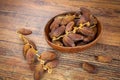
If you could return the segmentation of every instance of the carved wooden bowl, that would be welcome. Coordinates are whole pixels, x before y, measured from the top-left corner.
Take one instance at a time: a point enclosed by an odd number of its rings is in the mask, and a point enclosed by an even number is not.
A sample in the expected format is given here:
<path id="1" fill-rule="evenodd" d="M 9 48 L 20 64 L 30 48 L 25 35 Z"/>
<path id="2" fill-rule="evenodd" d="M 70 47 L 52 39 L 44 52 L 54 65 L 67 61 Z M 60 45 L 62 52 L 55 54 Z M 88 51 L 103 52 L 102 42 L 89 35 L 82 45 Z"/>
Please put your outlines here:
<path id="1" fill-rule="evenodd" d="M 94 40 L 87 44 L 79 46 L 72 47 L 68 47 L 60 46 L 56 45 L 50 41 L 49 33 L 50 31 L 50 26 L 56 16 L 65 15 L 69 13 L 69 14 L 73 14 L 76 12 L 67 12 L 65 13 L 59 14 L 54 17 L 48 21 L 48 23 L 46 25 L 44 30 L 45 34 L 45 39 L 49 45 L 50 46 L 54 49 L 59 51 L 62 52 L 73 53 L 82 51 L 86 49 L 87 49 L 95 44 L 96 44 L 96 43 L 99 39 L 101 37 L 102 31 L 102 26 L 100 22 L 99 21 L 98 19 L 97 27 L 97 31 L 96 38 Z"/>

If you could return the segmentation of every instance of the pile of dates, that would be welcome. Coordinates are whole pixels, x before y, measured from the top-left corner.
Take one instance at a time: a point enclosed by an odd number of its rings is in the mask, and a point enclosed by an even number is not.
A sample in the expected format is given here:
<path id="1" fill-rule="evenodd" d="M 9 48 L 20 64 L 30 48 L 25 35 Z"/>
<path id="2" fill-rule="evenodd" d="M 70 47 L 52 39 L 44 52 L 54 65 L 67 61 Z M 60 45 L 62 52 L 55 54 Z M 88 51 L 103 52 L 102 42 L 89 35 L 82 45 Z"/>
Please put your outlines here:
<path id="1" fill-rule="evenodd" d="M 95 39 L 96 38 L 97 28 L 97 24 L 98 22 L 96 18 L 91 14 L 90 10 L 87 9 L 83 7 L 81 7 L 80 10 L 73 14 L 74 13 L 69 13 L 65 15 L 62 15 L 55 17 L 53 21 L 50 26 L 50 31 L 49 36 L 51 40 L 51 42 L 55 44 L 60 46 L 71 47 L 84 45 L 89 43 Z"/>
<path id="2" fill-rule="evenodd" d="M 47 51 L 41 52 L 39 55 L 38 53 L 36 45 L 33 41 L 25 36 L 26 35 L 28 35 L 32 33 L 33 32 L 29 29 L 23 28 L 20 29 L 16 32 L 18 33 L 20 38 L 23 42 L 23 55 L 25 59 L 29 65 L 30 68 L 33 72 L 34 70 L 34 80 L 39 80 L 41 79 L 43 74 L 47 71 L 49 72 L 47 73 L 51 73 L 54 67 L 55 68 L 56 68 L 59 62 L 59 60 L 57 58 L 57 54 L 52 51 Z"/>

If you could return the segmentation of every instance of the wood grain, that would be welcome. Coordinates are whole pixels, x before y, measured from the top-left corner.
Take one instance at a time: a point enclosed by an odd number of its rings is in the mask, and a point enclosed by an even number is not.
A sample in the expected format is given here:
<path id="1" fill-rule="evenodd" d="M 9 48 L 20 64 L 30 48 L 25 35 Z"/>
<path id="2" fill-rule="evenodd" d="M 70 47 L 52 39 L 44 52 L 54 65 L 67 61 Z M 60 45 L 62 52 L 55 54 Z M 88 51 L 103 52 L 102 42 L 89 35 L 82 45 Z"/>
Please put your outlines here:
<path id="1" fill-rule="evenodd" d="M 32 30 L 34 32 L 30 35 L 26 37 L 28 37 L 33 40 L 36 44 L 39 52 L 40 53 L 47 50 L 51 50 L 56 52 L 59 56 L 60 63 L 58 67 L 54 70 L 52 74 L 45 73 L 45 74 L 42 79 L 43 80 L 120 80 L 120 25 L 120 1 L 118 0 L 65 0 L 0 0 L 0 80 L 33 80 L 33 72 L 31 71 L 30 70 L 28 65 L 24 59 L 22 52 L 23 43 L 22 42 L 18 37 L 16 33 L 16 31 L 20 28 L 27 28 Z M 99 19 L 103 26 L 103 33 L 101 38 L 96 45 L 84 51 L 77 53 L 72 54 L 66 53 L 62 53 L 58 51 L 53 50 L 50 46 L 48 46 L 44 38 L 44 28 L 49 19 L 58 14 L 68 11 L 74 11 L 78 10 L 82 6 L 86 7 L 91 10 L 92 13 Z M 92 74 L 88 73 L 81 68 L 81 64 L 84 62 L 88 62 L 96 66 L 98 70 L 96 74 Z M 105 63 L 97 62 L 94 57 L 98 55 L 108 55 L 112 57 L 113 59 L 111 63 Z"/>

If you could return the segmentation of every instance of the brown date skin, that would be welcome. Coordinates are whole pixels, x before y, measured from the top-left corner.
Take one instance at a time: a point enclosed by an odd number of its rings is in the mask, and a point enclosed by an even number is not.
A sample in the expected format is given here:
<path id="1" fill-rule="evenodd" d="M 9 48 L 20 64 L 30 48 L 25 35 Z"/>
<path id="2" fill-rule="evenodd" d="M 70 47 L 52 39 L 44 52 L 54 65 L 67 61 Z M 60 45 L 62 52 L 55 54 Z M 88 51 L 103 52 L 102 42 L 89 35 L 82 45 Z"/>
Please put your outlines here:
<path id="1" fill-rule="evenodd" d="M 80 19 L 79 18 L 76 24 L 77 26 L 81 24 L 88 22 L 87 21 L 84 16 L 81 16 Z"/>
<path id="2" fill-rule="evenodd" d="M 105 63 L 108 63 L 112 61 L 112 57 L 108 56 L 103 55 L 105 56 L 102 55 L 100 55 L 96 57 L 97 61 Z"/>
<path id="3" fill-rule="evenodd" d="M 93 34 L 89 36 L 84 37 L 83 42 L 87 43 L 95 39 L 95 36 L 97 32 L 97 28 L 95 27 L 93 27 L 92 30 L 93 30 Z"/>
<path id="4" fill-rule="evenodd" d="M 74 20 L 75 16 L 76 15 L 67 15 L 62 19 L 61 24 L 61 25 L 65 25 L 69 23 L 69 22 Z"/>
<path id="5" fill-rule="evenodd" d="M 75 19 L 79 19 L 81 15 L 81 11 L 77 11 L 75 14 Z"/>
<path id="6" fill-rule="evenodd" d="M 34 49 L 37 50 L 36 44 L 32 41 L 33 40 L 28 39 L 29 44 L 31 44 Z"/>
<path id="7" fill-rule="evenodd" d="M 75 21 L 73 21 L 69 22 L 66 26 L 65 32 L 66 30 L 68 32 L 73 30 L 73 27 L 75 23 L 73 22 Z"/>
<path id="8" fill-rule="evenodd" d="M 81 33 L 86 36 L 94 36 L 95 34 L 92 28 L 86 27 L 82 27 L 80 30 Z"/>
<path id="9" fill-rule="evenodd" d="M 79 41 L 85 39 L 83 38 L 85 37 L 80 34 L 71 33 L 67 36 L 70 37 L 74 42 Z"/>
<path id="10" fill-rule="evenodd" d="M 91 73 L 95 73 L 96 70 L 94 65 L 90 64 L 86 62 L 85 61 L 82 65 L 82 68 L 88 72 Z"/>
<path id="11" fill-rule="evenodd" d="M 32 33 L 32 31 L 30 29 L 22 28 L 17 31 L 17 32 L 24 35 L 28 35 Z"/>
<path id="12" fill-rule="evenodd" d="M 23 40 L 24 45 L 28 43 L 31 45 L 32 45 L 32 46 L 36 51 L 37 49 L 37 48 L 34 42 L 28 38 L 26 37 L 21 37 L 22 42 Z"/>
<path id="13" fill-rule="evenodd" d="M 59 35 L 63 34 L 65 30 L 65 26 L 63 25 L 59 27 L 55 30 L 49 34 L 51 38 L 61 36 Z"/>
<path id="14" fill-rule="evenodd" d="M 86 36 L 88 37 L 84 37 L 83 41 L 84 43 L 88 43 L 92 41 L 94 38 L 93 36 Z"/>
<path id="15" fill-rule="evenodd" d="M 59 41 L 52 41 L 55 45 L 62 46 L 63 46 L 63 43 Z"/>
<path id="16" fill-rule="evenodd" d="M 90 24 L 92 25 L 96 25 L 97 24 L 97 20 L 94 16 L 90 16 Z"/>
<path id="17" fill-rule="evenodd" d="M 44 65 L 50 68 L 54 68 L 58 66 L 57 65 L 59 64 L 59 61 L 58 60 L 54 60 L 52 61 L 51 61 L 45 64 L 47 65 Z"/>
<path id="18" fill-rule="evenodd" d="M 70 38 L 68 36 L 64 36 L 63 38 L 63 42 L 65 46 L 70 47 L 74 47 L 75 45 L 74 41 Z"/>
<path id="19" fill-rule="evenodd" d="M 80 9 L 82 13 L 82 14 L 88 22 L 89 20 L 90 22 L 90 17 L 91 13 L 90 10 L 84 7 L 81 7 Z"/>
<path id="20" fill-rule="evenodd" d="M 63 18 L 61 17 L 56 17 L 50 26 L 50 28 L 51 32 L 58 28 L 60 23 L 61 23 L 61 22 Z"/>
<path id="21" fill-rule="evenodd" d="M 34 76 L 34 80 L 40 80 L 41 79 L 44 72 L 43 66 L 39 63 L 35 66 Z"/>
<path id="22" fill-rule="evenodd" d="M 28 64 L 33 64 L 34 63 L 34 59 L 36 52 L 34 48 L 31 48 L 27 51 L 26 58 Z"/>
<path id="23" fill-rule="evenodd" d="M 23 53 L 24 59 L 27 53 L 27 51 L 32 47 L 28 44 L 25 44 L 23 47 Z"/>
<path id="24" fill-rule="evenodd" d="M 46 61 L 47 60 L 52 60 L 57 58 L 57 54 L 51 51 L 45 51 L 41 53 L 40 56 L 41 59 Z"/>

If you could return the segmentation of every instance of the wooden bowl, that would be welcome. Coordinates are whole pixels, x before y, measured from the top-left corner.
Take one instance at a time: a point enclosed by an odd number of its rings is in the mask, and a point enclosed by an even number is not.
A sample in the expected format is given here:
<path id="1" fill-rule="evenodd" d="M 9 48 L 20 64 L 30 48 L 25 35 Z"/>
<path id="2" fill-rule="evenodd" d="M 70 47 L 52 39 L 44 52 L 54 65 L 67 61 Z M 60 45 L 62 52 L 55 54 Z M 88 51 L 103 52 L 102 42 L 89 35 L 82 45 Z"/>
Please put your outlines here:
<path id="1" fill-rule="evenodd" d="M 54 49 L 59 51 L 62 52 L 72 53 L 79 52 L 83 50 L 87 49 L 92 46 L 97 42 L 101 35 L 102 31 L 102 27 L 99 21 L 98 20 L 97 27 L 98 30 L 97 31 L 96 38 L 91 42 L 87 44 L 79 46 L 72 47 L 68 47 L 60 46 L 56 45 L 50 41 L 49 33 L 50 31 L 50 26 L 56 16 L 64 15 L 69 14 L 73 14 L 76 12 L 68 12 L 60 14 L 59 14 L 54 17 L 48 21 L 48 23 L 46 25 L 44 30 L 45 34 L 45 39 L 49 45 L 50 46 Z"/>

